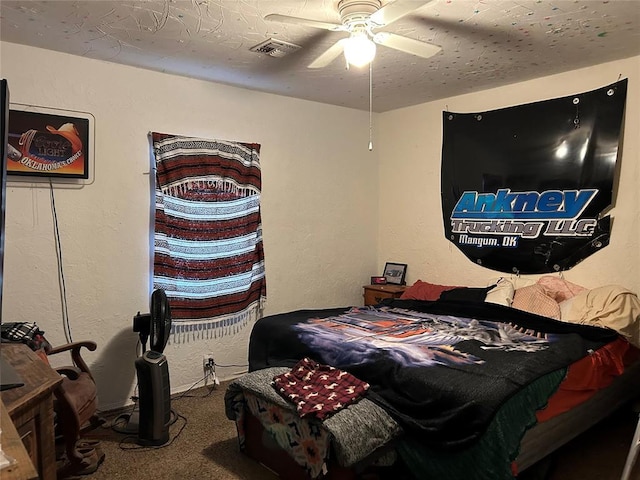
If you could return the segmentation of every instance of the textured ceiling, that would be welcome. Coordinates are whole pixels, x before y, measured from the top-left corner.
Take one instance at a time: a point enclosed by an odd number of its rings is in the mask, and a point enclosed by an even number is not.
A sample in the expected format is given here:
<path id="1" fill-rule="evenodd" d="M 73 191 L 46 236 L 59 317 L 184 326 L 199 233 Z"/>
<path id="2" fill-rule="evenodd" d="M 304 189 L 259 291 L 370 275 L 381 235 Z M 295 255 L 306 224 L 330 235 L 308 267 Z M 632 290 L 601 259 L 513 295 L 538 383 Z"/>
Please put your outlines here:
<path id="1" fill-rule="evenodd" d="M 0 40 L 11 42 L 283 95 L 365 110 L 369 108 L 369 68 L 346 70 L 341 57 L 324 69 L 307 69 L 307 65 L 346 33 L 264 21 L 264 15 L 275 13 L 340 23 L 335 0 L 275 0 L 23 1 L 1 0 L 0 5 Z M 380 45 L 372 68 L 373 110 L 380 112 L 628 57 L 640 55 L 640 0 L 434 0 L 380 30 L 440 45 L 443 51 L 427 60 Z M 296 44 L 303 48 L 280 58 L 254 52 L 250 48 L 271 38 Z M 611 72 L 611 82 L 616 81 L 622 72 Z"/>

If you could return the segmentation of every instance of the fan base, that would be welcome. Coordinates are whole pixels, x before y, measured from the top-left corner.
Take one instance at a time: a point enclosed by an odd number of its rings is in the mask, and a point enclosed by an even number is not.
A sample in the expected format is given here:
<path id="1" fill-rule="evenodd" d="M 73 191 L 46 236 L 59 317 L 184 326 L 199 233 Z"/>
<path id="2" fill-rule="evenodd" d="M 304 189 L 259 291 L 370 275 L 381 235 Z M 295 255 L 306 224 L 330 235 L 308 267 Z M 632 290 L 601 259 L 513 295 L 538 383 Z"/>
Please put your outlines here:
<path id="1" fill-rule="evenodd" d="M 340 14 L 342 23 L 345 25 L 360 24 L 365 24 L 371 15 L 376 12 L 381 8 L 381 4 L 380 0 L 341 0 L 338 4 L 338 10 Z"/>

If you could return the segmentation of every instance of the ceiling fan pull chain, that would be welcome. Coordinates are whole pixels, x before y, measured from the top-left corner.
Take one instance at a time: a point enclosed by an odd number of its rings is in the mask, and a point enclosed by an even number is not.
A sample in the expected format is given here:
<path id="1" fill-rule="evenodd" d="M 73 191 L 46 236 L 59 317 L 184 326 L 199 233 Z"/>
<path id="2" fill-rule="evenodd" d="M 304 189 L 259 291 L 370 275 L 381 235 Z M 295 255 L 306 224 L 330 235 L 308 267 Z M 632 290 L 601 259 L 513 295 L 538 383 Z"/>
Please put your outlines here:
<path id="1" fill-rule="evenodd" d="M 373 151 L 372 134 L 372 66 L 373 62 L 369 62 L 369 75 L 370 79 L 369 84 L 369 146 L 368 144 L 369 151 Z"/>

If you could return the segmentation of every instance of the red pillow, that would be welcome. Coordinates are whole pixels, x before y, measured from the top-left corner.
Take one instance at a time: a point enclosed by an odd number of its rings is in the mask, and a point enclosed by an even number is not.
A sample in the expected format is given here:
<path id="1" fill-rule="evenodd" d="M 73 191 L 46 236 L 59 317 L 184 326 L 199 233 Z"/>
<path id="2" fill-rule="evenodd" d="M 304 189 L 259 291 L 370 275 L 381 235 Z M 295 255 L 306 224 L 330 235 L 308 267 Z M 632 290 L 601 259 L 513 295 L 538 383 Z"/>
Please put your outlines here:
<path id="1" fill-rule="evenodd" d="M 417 280 L 414 284 L 405 290 L 399 299 L 418 300 L 423 300 L 434 301 L 439 299 L 440 295 L 443 291 L 451 290 L 459 287 L 456 286 L 449 286 L 434 284 Z"/>

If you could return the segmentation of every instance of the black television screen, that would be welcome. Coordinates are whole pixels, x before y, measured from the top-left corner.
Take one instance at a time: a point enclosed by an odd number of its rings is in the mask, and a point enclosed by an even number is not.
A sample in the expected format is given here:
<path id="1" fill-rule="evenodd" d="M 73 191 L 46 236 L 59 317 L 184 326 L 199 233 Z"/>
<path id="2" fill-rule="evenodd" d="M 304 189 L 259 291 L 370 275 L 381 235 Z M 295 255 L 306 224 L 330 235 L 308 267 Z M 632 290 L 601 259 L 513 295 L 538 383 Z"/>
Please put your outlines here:
<path id="1" fill-rule="evenodd" d="M 2 110 L 0 120 L 0 134 L 2 135 L 0 143 L 0 158 L 1 162 L 0 171 L 0 260 L 0 323 L 2 320 L 2 301 L 3 279 L 4 248 L 5 238 L 5 214 L 6 180 L 7 175 L 6 168 L 6 157 L 8 134 L 9 102 L 9 92 L 7 79 L 0 79 L 0 103 Z"/>

